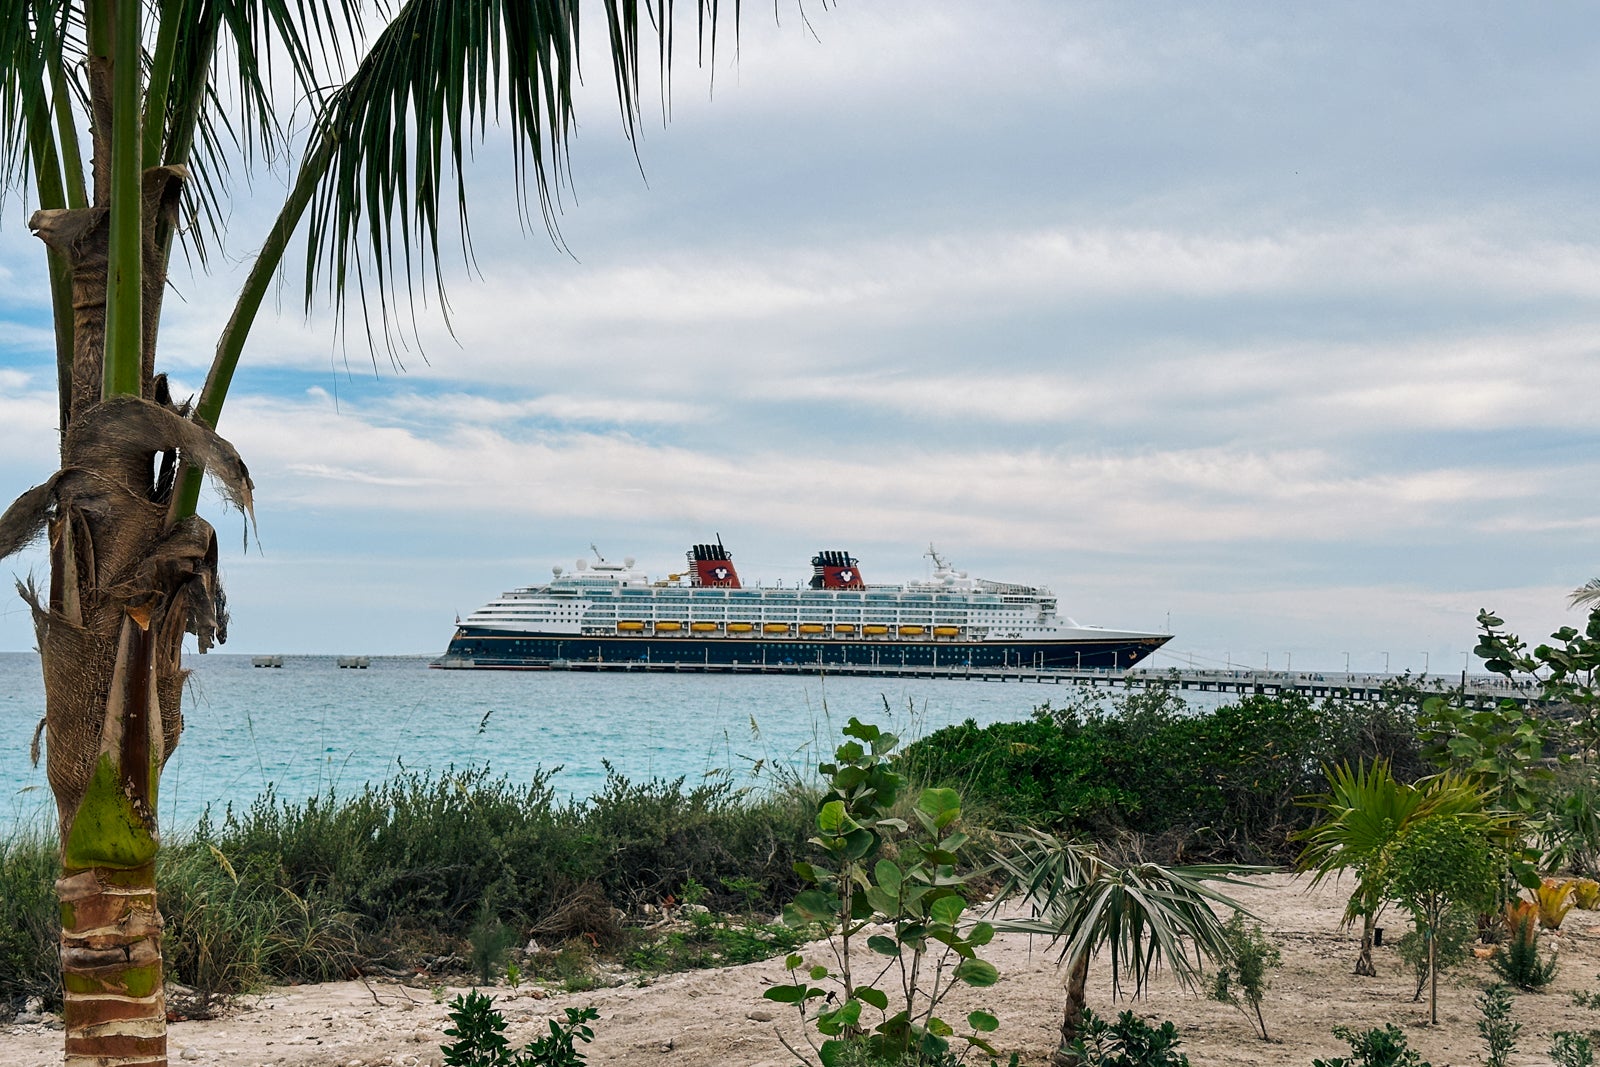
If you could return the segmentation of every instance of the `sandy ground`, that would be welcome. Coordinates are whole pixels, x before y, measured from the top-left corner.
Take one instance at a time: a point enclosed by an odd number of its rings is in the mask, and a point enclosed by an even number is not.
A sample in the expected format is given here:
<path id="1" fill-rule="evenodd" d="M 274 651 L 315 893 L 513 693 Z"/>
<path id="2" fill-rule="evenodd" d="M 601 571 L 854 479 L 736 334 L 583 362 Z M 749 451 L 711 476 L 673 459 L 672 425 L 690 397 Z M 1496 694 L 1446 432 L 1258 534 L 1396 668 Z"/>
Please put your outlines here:
<path id="1" fill-rule="evenodd" d="M 1238 1010 L 1180 990 L 1164 977 L 1139 1001 L 1110 1001 L 1108 968 L 1098 964 L 1090 973 L 1090 1007 L 1105 1014 L 1131 1007 L 1146 1018 L 1174 1020 L 1193 1065 L 1310 1065 L 1313 1058 L 1348 1053 L 1330 1031 L 1337 1023 L 1362 1028 L 1393 1022 L 1405 1029 L 1411 1045 L 1436 1067 L 1484 1062 L 1474 999 L 1493 975 L 1485 962 L 1473 960 L 1440 982 L 1440 1025 L 1427 1025 L 1426 1003 L 1412 1004 L 1413 978 L 1390 946 L 1377 950 L 1379 978 L 1358 978 L 1351 973 L 1357 943 L 1349 932 L 1337 929 L 1345 895 L 1331 885 L 1308 891 L 1304 879 L 1272 874 L 1234 894 L 1264 922 L 1284 954 L 1264 1008 L 1272 1041 L 1262 1042 Z M 761 999 L 762 989 L 785 978 L 778 960 L 721 970 L 692 972 L 578 994 L 495 991 L 518 1046 L 543 1032 L 544 1020 L 568 1006 L 594 1005 L 601 1014 L 588 1062 L 623 1067 L 777 1067 L 794 1063 L 776 1038 L 775 1027 L 802 1041 L 788 1008 Z M 375 981 L 278 988 L 244 1000 L 222 1019 L 173 1024 L 169 1043 L 173 1063 L 282 1067 L 408 1067 L 439 1063 L 446 1009 L 429 990 Z M 989 990 L 960 992 L 942 1013 L 950 1020 L 983 1006 L 1002 1020 L 996 1043 L 1034 1065 L 1047 1063 L 1063 1002 L 1061 979 L 1044 944 L 1019 936 L 998 937 L 986 956 L 1000 968 L 1001 981 Z M 1545 934 L 1541 944 L 1558 950 L 1563 965 L 1548 992 L 1516 996 L 1513 1017 L 1524 1025 L 1513 1065 L 1547 1064 L 1551 1031 L 1600 1029 L 1600 1010 L 1575 1008 L 1570 991 L 1600 989 L 1600 913 L 1572 911 L 1559 935 Z M 60 1062 L 61 1033 L 47 1023 L 0 1027 L 0 1065 L 42 1067 Z M 1386 917 L 1393 933 L 1404 921 L 1392 911 Z"/>

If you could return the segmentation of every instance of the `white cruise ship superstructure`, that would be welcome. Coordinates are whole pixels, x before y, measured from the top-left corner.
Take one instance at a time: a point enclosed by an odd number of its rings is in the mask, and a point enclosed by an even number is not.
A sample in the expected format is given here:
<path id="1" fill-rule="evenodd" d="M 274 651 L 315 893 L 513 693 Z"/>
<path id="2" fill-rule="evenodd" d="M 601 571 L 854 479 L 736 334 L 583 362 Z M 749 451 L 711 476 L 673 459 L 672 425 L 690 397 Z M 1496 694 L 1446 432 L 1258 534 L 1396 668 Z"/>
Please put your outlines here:
<path id="1" fill-rule="evenodd" d="M 1056 598 L 1047 588 L 970 578 L 930 550 L 935 565 L 931 579 L 895 585 L 866 584 L 855 558 L 842 551 L 822 551 L 813 558 L 810 582 L 803 586 L 744 586 L 721 542 L 694 546 L 687 554 L 687 569 L 654 582 L 635 568 L 634 560 L 579 559 L 571 572 L 557 565 L 549 583 L 510 590 L 461 620 L 438 667 L 530 669 L 557 667 L 648 665 L 693 670 L 750 667 L 825 669 L 830 666 L 1015 668 L 1125 670 L 1156 651 L 1171 635 L 1087 626 L 1058 616 Z"/>

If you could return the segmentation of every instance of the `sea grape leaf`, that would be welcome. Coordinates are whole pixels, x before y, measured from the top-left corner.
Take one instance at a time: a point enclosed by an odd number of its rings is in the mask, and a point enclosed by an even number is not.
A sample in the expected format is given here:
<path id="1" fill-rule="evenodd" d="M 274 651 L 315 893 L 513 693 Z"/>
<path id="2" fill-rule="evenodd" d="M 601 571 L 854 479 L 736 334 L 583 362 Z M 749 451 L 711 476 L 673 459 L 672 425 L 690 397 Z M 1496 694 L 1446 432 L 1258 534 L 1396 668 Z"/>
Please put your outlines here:
<path id="1" fill-rule="evenodd" d="M 855 989 L 855 994 L 858 999 L 881 1011 L 886 1010 L 888 1005 L 888 998 L 886 993 L 874 987 L 868 986 L 862 986 Z"/>
<path id="2" fill-rule="evenodd" d="M 762 994 L 764 998 L 775 1002 L 789 1004 L 798 1004 L 807 998 L 808 987 L 802 984 L 787 984 L 770 987 Z"/>
<path id="3" fill-rule="evenodd" d="M 880 859 L 874 867 L 874 876 L 884 892 L 893 896 L 898 896 L 902 880 L 903 874 L 899 866 L 889 859 Z"/>
<path id="4" fill-rule="evenodd" d="M 998 1027 L 998 1019 L 987 1011 L 977 1010 L 968 1014 L 967 1019 L 969 1026 L 974 1030 L 981 1033 L 994 1032 Z"/>
<path id="5" fill-rule="evenodd" d="M 973 958 L 961 960 L 954 970 L 953 974 L 955 978 L 969 985 L 981 988 L 994 985 L 998 978 L 998 972 L 994 965 L 985 961 Z"/>
<path id="6" fill-rule="evenodd" d="M 868 937 L 867 946 L 873 951 L 888 957 L 895 957 L 900 956 L 900 944 L 888 936 L 879 934 Z"/>
<path id="7" fill-rule="evenodd" d="M 958 922 L 965 905 L 960 896 L 952 894 L 941 897 L 933 902 L 929 909 L 929 916 L 934 922 L 952 926 Z"/>
<path id="8" fill-rule="evenodd" d="M 956 790 L 949 788 L 930 788 L 924 790 L 917 803 L 917 809 L 931 817 L 936 827 L 941 830 L 960 816 L 960 798 Z"/>

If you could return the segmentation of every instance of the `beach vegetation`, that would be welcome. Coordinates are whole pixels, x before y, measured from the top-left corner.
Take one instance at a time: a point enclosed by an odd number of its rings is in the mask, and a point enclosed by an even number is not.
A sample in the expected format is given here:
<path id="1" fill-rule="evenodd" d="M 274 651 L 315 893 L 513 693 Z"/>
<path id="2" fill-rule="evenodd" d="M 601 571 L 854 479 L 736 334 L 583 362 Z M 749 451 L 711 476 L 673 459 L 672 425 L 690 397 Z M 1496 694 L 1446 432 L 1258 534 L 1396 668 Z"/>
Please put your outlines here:
<path id="1" fill-rule="evenodd" d="M 1359 919 L 1363 929 L 1354 973 L 1365 976 L 1377 975 L 1373 954 L 1374 929 L 1386 903 L 1393 843 L 1413 824 L 1439 814 L 1471 819 L 1487 825 L 1494 823 L 1484 808 L 1490 796 L 1474 779 L 1447 771 L 1412 784 L 1397 780 L 1387 760 L 1376 759 L 1370 764 L 1338 765 L 1325 769 L 1328 791 L 1301 802 L 1320 815 L 1316 823 L 1292 836 L 1304 846 L 1296 862 L 1298 869 L 1314 872 L 1313 885 L 1332 875 L 1347 872 L 1355 874 L 1355 885 L 1342 920 L 1347 926 Z"/>
<path id="2" fill-rule="evenodd" d="M 7 1018 L 32 997 L 54 1010 L 61 1004 L 61 982 L 59 962 L 59 915 L 53 885 L 59 867 L 54 845 L 40 833 L 24 830 L 0 841 L 0 1020 Z"/>
<path id="3" fill-rule="evenodd" d="M 1507 938 L 1490 959 L 1491 967 L 1507 984 L 1526 992 L 1536 992 L 1549 985 L 1555 978 L 1557 963 L 1555 956 L 1542 957 L 1539 951 L 1539 909 L 1533 902 L 1518 900 L 1506 906 L 1503 914 Z"/>
<path id="4" fill-rule="evenodd" d="M 1416 822 L 1396 837 L 1387 860 L 1386 894 L 1407 908 L 1429 948 L 1429 1019 L 1437 1025 L 1437 983 L 1438 975 L 1437 934 L 1449 909 L 1455 904 L 1482 910 L 1492 904 L 1503 868 L 1498 855 L 1481 826 L 1457 814 L 1435 814 Z"/>
<path id="5" fill-rule="evenodd" d="M 1290 835 L 1312 823 L 1314 813 L 1298 804 L 1300 797 L 1324 790 L 1323 767 L 1385 761 L 1397 780 L 1410 782 L 1430 771 L 1419 755 L 1415 732 L 1416 701 L 1408 689 L 1397 688 L 1383 702 L 1311 701 L 1294 694 L 1253 695 L 1211 710 L 1188 706 L 1177 692 L 1161 686 L 1117 697 L 1109 706 L 1094 694 L 1040 707 L 1029 720 L 980 727 L 972 722 L 940 729 L 908 746 L 898 765 L 914 780 L 957 788 L 970 806 L 988 811 L 988 822 L 1001 826 L 1031 825 L 1053 833 L 1086 835 L 1111 847 L 1120 840 L 1141 856 L 1177 863 L 1196 860 L 1254 863 L 1287 863 L 1298 850 Z"/>
<path id="6" fill-rule="evenodd" d="M 1472 947 L 1478 936 L 1477 914 L 1473 908 L 1458 904 L 1447 909 L 1438 927 L 1428 936 L 1414 926 L 1395 942 L 1396 952 L 1412 971 L 1416 979 L 1412 1002 L 1419 1002 L 1435 966 L 1444 974 L 1472 957 Z"/>
<path id="7" fill-rule="evenodd" d="M 925 788 L 916 797 L 907 820 L 896 815 L 907 780 L 893 769 L 891 758 L 899 737 L 852 717 L 832 761 L 819 764 L 825 787 L 816 815 L 811 857 L 795 866 L 806 887 L 784 906 L 784 922 L 795 929 L 814 929 L 823 935 L 829 963 L 809 962 L 797 951 L 784 959 L 790 981 L 767 988 L 765 999 L 794 1007 L 805 1025 L 804 1034 L 818 1063 L 832 1066 L 854 1046 L 876 1062 L 940 1062 L 950 1053 L 952 1037 L 990 1056 L 999 1054 L 987 1037 L 1000 1023 L 985 1010 L 968 1013 L 968 1031 L 960 1034 L 936 1012 L 957 984 L 986 989 L 998 980 L 998 971 L 978 953 L 995 936 L 992 924 L 968 917 L 968 876 L 959 868 L 969 839 L 960 827 L 960 795 L 948 788 Z M 803 1062 L 812 1061 L 780 1036 L 788 1049 Z"/>
<path id="8" fill-rule="evenodd" d="M 1181 1042 L 1176 1026 L 1169 1020 L 1153 1025 L 1130 1011 L 1124 1011 L 1112 1022 L 1085 1008 L 1080 1032 L 1069 1050 L 1070 1054 L 1081 1067 L 1188 1067 L 1188 1056 L 1177 1049 Z"/>
<path id="9" fill-rule="evenodd" d="M 448 1013 L 450 1024 L 443 1032 L 454 1040 L 441 1046 L 444 1067 L 582 1067 L 588 1061 L 578 1045 L 592 1042 L 593 1030 L 588 1024 L 600 1018 L 594 1007 L 564 1008 L 562 1019 L 552 1018 L 547 1021 L 548 1032 L 519 1049 L 513 1049 L 503 1034 L 508 1025 L 504 1015 L 496 1008 L 492 997 L 475 990 L 451 1000 Z"/>
<path id="10" fill-rule="evenodd" d="M 1235 911 L 1223 928 L 1228 950 L 1218 962 L 1209 993 L 1212 999 L 1234 1005 L 1242 1012 L 1255 1028 L 1264 1042 L 1270 1039 L 1261 1007 L 1271 983 L 1271 972 L 1282 965 L 1281 953 L 1257 922 L 1247 927 L 1243 913 Z"/>
<path id="11" fill-rule="evenodd" d="M 570 987 L 593 984 L 597 956 L 648 950 L 653 939 L 670 940 L 662 969 L 676 969 L 690 952 L 702 954 L 693 966 L 783 955 L 797 945 L 798 932 L 778 924 L 724 918 L 727 909 L 773 913 L 803 885 L 793 869 L 813 829 L 817 797 L 798 790 L 744 794 L 720 779 L 689 787 L 680 781 L 636 783 L 617 777 L 587 801 L 559 799 L 542 774 L 520 784 L 479 768 L 435 776 L 409 773 L 345 797 L 330 793 L 290 803 L 270 791 L 247 806 L 202 819 L 192 833 L 166 843 L 159 861 L 164 951 L 171 979 L 182 986 L 173 1007 L 180 1015 L 204 1015 L 232 996 L 275 982 L 336 980 L 358 973 L 471 973 L 474 928 L 499 929 L 549 945 L 519 961 L 529 978 Z M 22 832 L 0 846 L 0 1005 L 40 995 L 52 1007 L 60 1002 L 59 906 L 52 891 L 57 847 L 41 835 Z M 652 932 L 626 922 L 681 896 L 692 882 L 705 887 L 705 907 L 716 915 L 706 946 L 686 920 Z M 682 949 L 670 948 L 675 933 L 686 941 Z M 508 956 L 494 953 L 497 972 Z"/>
<path id="12" fill-rule="evenodd" d="M 1484 990 L 1477 999 L 1480 1018 L 1477 1024 L 1478 1030 L 1486 1045 L 1485 1067 L 1509 1067 L 1510 1059 L 1516 1050 L 1516 1042 L 1523 1026 L 1511 1019 L 1511 995 L 1504 985 L 1494 984 Z"/>
<path id="13" fill-rule="evenodd" d="M 1556 1067 L 1595 1067 L 1595 1056 L 1592 1039 L 1588 1034 L 1572 1031 L 1557 1031 L 1552 1036 L 1553 1040 L 1548 1052 Z"/>
<path id="14" fill-rule="evenodd" d="M 1541 927 L 1547 930 L 1559 930 L 1566 916 L 1576 904 L 1574 891 L 1576 883 L 1575 879 L 1545 877 L 1533 892 Z"/>
<path id="15" fill-rule="evenodd" d="M 1341 1026 L 1334 1027 L 1333 1034 L 1350 1045 L 1350 1056 L 1313 1060 L 1313 1067 L 1431 1067 L 1408 1043 L 1403 1031 L 1391 1023 L 1386 1023 L 1380 1028 L 1373 1028 L 1363 1031 Z"/>
<path id="16" fill-rule="evenodd" d="M 550 232 L 575 114 L 580 5 L 558 0 L 512 5 L 416 0 L 381 6 L 225 0 L 18 0 L 0 18 L 0 193 L 21 193 L 38 208 L 25 221 L 38 239 L 53 312 L 60 466 L 0 514 L 0 560 L 42 537 L 49 547 L 49 582 L 21 587 L 34 619 L 46 690 L 45 748 L 59 819 L 66 1046 L 82 1057 L 136 1055 L 143 1062 L 166 1062 L 161 933 L 156 884 L 159 777 L 182 732 L 183 646 L 191 635 L 200 653 L 228 637 L 216 532 L 197 512 L 205 475 L 231 506 L 253 515 L 253 485 L 243 458 L 217 431 L 226 398 L 260 310 L 296 237 L 303 236 L 305 305 L 328 297 L 341 319 L 353 294 L 372 345 L 398 355 L 403 309 L 419 285 L 447 308 L 439 232 L 455 230 L 470 261 L 464 162 L 494 124 L 506 129 L 518 198 L 531 197 Z M 230 197 L 259 198 L 264 187 L 284 190 L 235 303 L 217 308 L 215 356 L 197 397 L 174 396 L 156 351 L 172 256 L 179 245 L 202 272 L 238 222 Z M 623 135 L 633 139 L 640 113 L 642 74 L 654 56 L 665 92 L 677 24 L 670 5 L 604 4 L 603 65 L 612 71 Z M 713 63 L 720 24 L 737 19 L 737 6 L 699 5 L 699 59 Z M 282 182 L 259 180 L 274 165 Z"/>
<path id="17" fill-rule="evenodd" d="M 1239 883 L 1240 875 L 1264 873 L 1268 869 L 1227 863 L 1167 867 L 1143 861 L 1119 866 L 1104 857 L 1096 846 L 1032 829 L 1006 837 L 1006 848 L 994 857 L 1008 876 L 1000 897 L 1015 895 L 1030 906 L 1032 917 L 997 920 L 995 929 L 1043 935 L 1061 946 L 1058 963 L 1066 972 L 1066 998 L 1055 1061 L 1069 1067 L 1076 1062 L 1071 1048 L 1083 1029 L 1089 964 L 1103 949 L 1108 951 L 1113 996 L 1119 995 L 1126 983 L 1137 997 L 1160 967 L 1168 966 L 1183 987 L 1196 987 L 1206 962 L 1226 960 L 1231 951 L 1224 923 L 1213 908 L 1236 911 L 1241 907 L 1215 886 Z"/>

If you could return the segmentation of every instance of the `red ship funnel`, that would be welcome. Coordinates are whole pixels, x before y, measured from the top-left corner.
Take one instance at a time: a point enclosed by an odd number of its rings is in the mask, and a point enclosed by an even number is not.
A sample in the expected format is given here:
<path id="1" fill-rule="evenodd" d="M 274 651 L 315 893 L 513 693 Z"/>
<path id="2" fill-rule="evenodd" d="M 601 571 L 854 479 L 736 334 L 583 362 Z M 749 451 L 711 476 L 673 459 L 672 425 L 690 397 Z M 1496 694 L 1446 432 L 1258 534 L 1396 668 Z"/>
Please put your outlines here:
<path id="1" fill-rule="evenodd" d="M 858 561 L 846 552 L 825 550 L 820 552 L 812 559 L 813 571 L 810 587 L 814 589 L 862 589 L 866 587 L 858 568 Z"/>
<path id="2" fill-rule="evenodd" d="M 741 584 L 729 554 L 718 540 L 716 544 L 702 544 L 693 546 L 687 555 L 691 585 L 697 587 L 712 587 L 741 588 Z"/>

